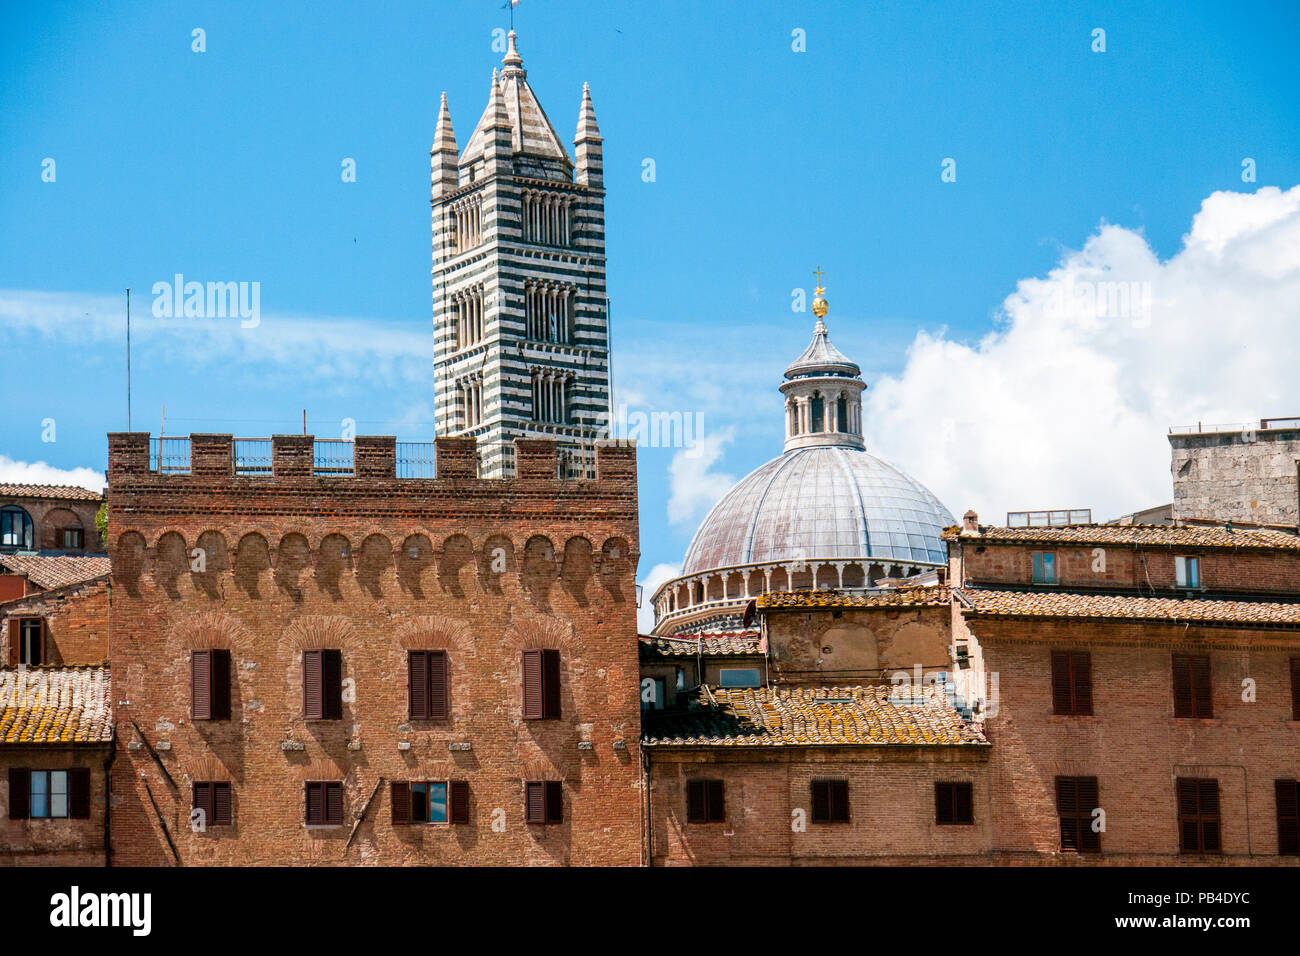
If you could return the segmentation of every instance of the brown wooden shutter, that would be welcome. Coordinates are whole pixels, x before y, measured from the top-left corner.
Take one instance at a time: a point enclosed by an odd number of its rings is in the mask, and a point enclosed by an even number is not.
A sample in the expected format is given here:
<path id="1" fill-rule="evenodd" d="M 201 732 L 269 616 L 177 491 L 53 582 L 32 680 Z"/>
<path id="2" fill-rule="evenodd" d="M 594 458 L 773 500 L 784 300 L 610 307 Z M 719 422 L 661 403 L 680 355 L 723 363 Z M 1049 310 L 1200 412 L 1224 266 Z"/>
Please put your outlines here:
<path id="1" fill-rule="evenodd" d="M 231 652 L 226 649 L 210 650 L 211 670 L 211 720 L 229 720 L 231 716 Z"/>
<path id="2" fill-rule="evenodd" d="M 725 793 L 724 782 L 720 780 L 705 781 L 708 822 L 725 822 Z"/>
<path id="3" fill-rule="evenodd" d="M 1100 833 L 1093 829 L 1093 812 L 1099 805 L 1098 783 L 1095 777 L 1080 777 L 1075 780 L 1077 800 L 1078 824 L 1078 849 L 1082 852 L 1100 852 Z"/>
<path id="4" fill-rule="evenodd" d="M 525 783 L 525 818 L 527 823 L 545 823 L 545 795 L 543 782 L 537 781 L 531 781 Z"/>
<path id="5" fill-rule="evenodd" d="M 449 798 L 449 819 L 452 824 L 469 824 L 469 805 L 470 793 L 468 780 L 454 780 L 449 782 L 448 788 Z"/>
<path id="6" fill-rule="evenodd" d="M 30 770 L 26 768 L 19 768 L 11 767 L 8 772 L 9 784 L 9 819 L 28 819 L 30 811 Z"/>
<path id="7" fill-rule="evenodd" d="M 544 717 L 548 719 L 558 719 L 561 714 L 561 669 L 560 654 L 558 650 L 549 649 L 542 652 L 543 704 Z"/>
<path id="8" fill-rule="evenodd" d="M 338 782 L 325 783 L 325 819 L 328 824 L 339 825 L 343 823 L 343 799 L 342 784 Z"/>
<path id="9" fill-rule="evenodd" d="M 304 717 L 308 719 L 319 719 L 323 718 L 322 675 L 321 650 L 308 650 L 303 652 L 303 669 Z"/>
<path id="10" fill-rule="evenodd" d="M 1071 703 L 1069 653 L 1061 651 L 1052 651 L 1051 656 L 1051 673 L 1053 708 L 1053 713 L 1057 715 L 1067 715 L 1072 713 Z"/>
<path id="11" fill-rule="evenodd" d="M 408 690 L 409 712 L 411 719 L 427 719 L 429 715 L 429 657 L 427 651 L 409 651 L 408 656 Z"/>
<path id="12" fill-rule="evenodd" d="M 830 781 L 830 789 L 832 821 L 837 822 L 849 822 L 848 790 L 848 782 L 843 780 Z"/>
<path id="13" fill-rule="evenodd" d="M 545 806 L 547 823 L 561 823 L 563 819 L 563 785 L 561 781 L 545 781 Z"/>
<path id="14" fill-rule="evenodd" d="M 954 823 L 953 814 L 954 799 L 952 789 L 954 784 L 942 782 L 936 782 L 934 786 L 935 794 L 935 816 L 936 824 L 945 825 Z M 1053 653 L 1053 669 L 1055 672 L 1056 653 Z"/>
<path id="15" fill-rule="evenodd" d="M 306 805 L 305 818 L 307 825 L 319 825 L 325 822 L 324 799 L 324 784 L 310 782 L 305 784 L 305 801 Z"/>
<path id="16" fill-rule="evenodd" d="M 36 660 L 31 663 L 36 666 L 48 664 L 50 659 L 47 655 L 47 650 L 48 620 L 42 616 L 39 620 L 36 654 Z"/>
<path id="17" fill-rule="evenodd" d="M 1092 715 L 1093 711 L 1092 702 L 1092 689 L 1090 652 L 1074 652 L 1071 656 L 1073 702 L 1072 714 L 1085 716 Z"/>
<path id="18" fill-rule="evenodd" d="M 447 719 L 449 715 L 449 702 L 448 657 L 446 651 L 429 651 L 428 658 L 428 672 L 429 676 L 428 693 L 428 716 L 432 719 Z"/>
<path id="19" fill-rule="evenodd" d="M 11 667 L 20 665 L 21 631 L 21 619 L 12 616 L 8 620 L 8 640 L 9 644 L 8 655 L 8 663 Z"/>
<path id="20" fill-rule="evenodd" d="M 1202 779 L 1199 783 L 1199 807 L 1202 847 L 1203 851 L 1216 853 L 1220 851 L 1220 820 L 1219 789 L 1217 779 Z"/>
<path id="21" fill-rule="evenodd" d="M 973 824 L 973 785 L 968 782 L 953 783 L 953 810 L 954 824 Z"/>
<path id="22" fill-rule="evenodd" d="M 1216 853 L 1220 851 L 1220 818 L 1218 780 L 1211 778 L 1177 778 L 1177 798 L 1179 818 L 1180 848 L 1184 853 Z"/>
<path id="23" fill-rule="evenodd" d="M 232 791 L 230 782 L 217 782 L 212 784 L 212 807 L 211 822 L 217 825 L 232 825 Z"/>
<path id="24" fill-rule="evenodd" d="M 342 671 L 341 650 L 334 649 L 321 651 L 323 715 L 323 719 L 342 719 Z"/>
<path id="25" fill-rule="evenodd" d="M 1290 663 L 1291 689 L 1292 703 L 1292 719 L 1296 721 L 1300 721 L 1300 658 L 1291 658 Z"/>
<path id="26" fill-rule="evenodd" d="M 1278 855 L 1300 855 L 1300 782 L 1293 780 L 1276 780 L 1275 786 L 1278 838 Z"/>
<path id="27" fill-rule="evenodd" d="M 1191 658 L 1187 655 L 1175 654 L 1172 659 L 1173 665 L 1174 712 L 1176 718 L 1186 718 L 1195 716 L 1195 706 L 1193 696 Z"/>
<path id="28" fill-rule="evenodd" d="M 707 798 L 705 782 L 701 780 L 689 780 L 687 784 L 687 818 L 689 823 L 707 823 Z"/>
<path id="29" fill-rule="evenodd" d="M 1210 674 L 1210 660 L 1208 656 L 1199 656 L 1192 659 L 1193 698 L 1194 702 L 1195 716 L 1202 718 L 1209 718 L 1213 716 Z"/>
<path id="30" fill-rule="evenodd" d="M 542 650 L 525 650 L 522 655 L 523 665 L 523 719 L 541 719 L 545 716 L 543 701 Z"/>
<path id="31" fill-rule="evenodd" d="M 85 767 L 73 767 L 68 770 L 68 816 L 72 819 L 89 819 L 90 815 L 91 793 L 90 795 L 91 777 L 90 769 Z"/>
<path id="32" fill-rule="evenodd" d="M 829 822 L 831 817 L 831 801 L 829 781 L 816 780 L 811 782 L 812 816 L 812 822 Z"/>
<path id="33" fill-rule="evenodd" d="M 1077 778 L 1056 777 L 1056 798 L 1061 837 L 1061 850 L 1066 851 L 1079 851 Z"/>
<path id="34" fill-rule="evenodd" d="M 215 824 L 212 794 L 212 784 L 208 782 L 195 782 L 192 787 L 193 793 L 192 808 L 202 810 L 204 817 L 205 825 Z"/>
<path id="35" fill-rule="evenodd" d="M 392 781 L 390 793 L 391 801 L 392 824 L 395 826 L 408 825 L 412 822 L 411 815 L 411 796 L 409 783 L 402 781 Z"/>
<path id="36" fill-rule="evenodd" d="M 207 720 L 212 718 L 212 679 L 211 652 L 195 650 L 191 655 L 192 718 L 196 720 Z"/>

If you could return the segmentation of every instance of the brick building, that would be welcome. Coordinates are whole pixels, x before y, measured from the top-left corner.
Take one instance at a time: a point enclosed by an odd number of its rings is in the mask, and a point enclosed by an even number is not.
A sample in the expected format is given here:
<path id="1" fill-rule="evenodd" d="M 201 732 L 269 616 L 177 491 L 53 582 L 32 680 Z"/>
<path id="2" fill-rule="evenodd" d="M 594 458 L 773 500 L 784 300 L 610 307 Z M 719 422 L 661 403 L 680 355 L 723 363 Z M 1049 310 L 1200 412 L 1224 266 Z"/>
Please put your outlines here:
<path id="1" fill-rule="evenodd" d="M 110 435 L 109 540 L 114 563 L 113 690 L 119 757 L 113 768 L 113 860 L 131 864 L 403 863 L 637 864 L 642 843 L 635 597 L 637 502 L 634 449 L 607 443 L 597 447 L 595 480 L 560 480 L 554 442 L 519 441 L 515 479 L 479 479 L 473 440 L 437 440 L 437 478 L 397 478 L 394 440 L 358 437 L 350 467 L 319 474 L 311 437 L 278 436 L 268 441 L 272 474 L 245 476 L 229 436 L 191 436 L 187 468 L 157 473 L 146 434 Z"/>
<path id="2" fill-rule="evenodd" d="M 95 516 L 103 502 L 103 494 L 86 489 L 72 486 L 0 483 L 0 554 L 21 551 L 55 551 L 68 554 L 94 554 L 103 552 L 103 544 L 96 529 Z"/>

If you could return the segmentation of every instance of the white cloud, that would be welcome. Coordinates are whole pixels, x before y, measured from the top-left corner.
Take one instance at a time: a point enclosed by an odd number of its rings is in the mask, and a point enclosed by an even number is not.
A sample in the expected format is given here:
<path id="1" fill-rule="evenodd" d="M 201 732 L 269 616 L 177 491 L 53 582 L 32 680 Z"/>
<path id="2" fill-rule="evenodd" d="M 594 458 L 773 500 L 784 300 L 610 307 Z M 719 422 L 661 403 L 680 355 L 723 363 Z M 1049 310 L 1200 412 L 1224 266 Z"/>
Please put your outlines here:
<path id="1" fill-rule="evenodd" d="M 1162 263 L 1139 232 L 1104 223 L 1080 251 L 1068 253 L 1046 278 L 1023 279 L 1003 304 L 999 327 L 974 345 L 920 332 L 910 347 L 903 372 L 873 384 L 864 413 L 869 445 L 929 486 L 957 515 L 973 506 L 985 521 L 1003 521 L 1008 510 L 1091 506 L 1097 521 L 1172 500 L 1167 432 L 1170 425 L 1243 422 L 1300 411 L 1300 186 L 1284 192 L 1270 186 L 1252 194 L 1218 192 L 1205 199 L 1179 252 Z"/>
<path id="2" fill-rule="evenodd" d="M 681 565 L 677 563 L 661 563 L 653 566 L 649 572 L 642 581 L 643 595 L 642 605 L 638 610 L 638 633 L 649 634 L 654 625 L 654 615 L 653 606 L 650 600 L 658 587 L 667 581 L 678 576 L 681 572 Z"/>
<path id="3" fill-rule="evenodd" d="M 0 482 L 26 484 L 72 485 L 98 492 L 102 491 L 107 484 L 104 473 L 87 468 L 61 469 L 43 462 L 32 463 L 15 460 L 0 454 Z"/>
<path id="4" fill-rule="evenodd" d="M 723 449 L 734 437 L 734 428 L 728 428 L 702 436 L 691 446 L 675 453 L 669 465 L 670 493 L 667 509 L 670 524 L 679 525 L 696 523 L 703 515 L 705 511 L 734 485 L 736 480 L 732 475 L 710 471 L 711 467 L 721 458 Z"/>

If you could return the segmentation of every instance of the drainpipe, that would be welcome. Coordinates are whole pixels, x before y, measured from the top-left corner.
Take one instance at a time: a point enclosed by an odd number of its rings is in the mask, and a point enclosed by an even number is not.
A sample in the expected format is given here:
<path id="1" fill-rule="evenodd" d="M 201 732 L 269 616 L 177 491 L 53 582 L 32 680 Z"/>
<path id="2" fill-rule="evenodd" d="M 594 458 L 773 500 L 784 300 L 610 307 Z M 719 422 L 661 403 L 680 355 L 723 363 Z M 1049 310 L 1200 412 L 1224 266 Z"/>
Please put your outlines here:
<path id="1" fill-rule="evenodd" d="M 645 816 L 645 840 L 644 845 L 646 852 L 645 866 L 653 868 L 653 820 L 651 815 L 652 807 L 650 787 L 651 769 L 651 759 L 649 751 L 643 746 L 641 750 L 643 767 L 643 789 L 645 794 L 643 803 Z"/>
<path id="2" fill-rule="evenodd" d="M 111 837 L 111 809 L 112 803 L 111 770 L 116 754 L 116 733 L 104 763 L 105 799 L 105 808 L 103 829 L 104 863 L 105 868 L 110 867 L 112 850 Z"/>

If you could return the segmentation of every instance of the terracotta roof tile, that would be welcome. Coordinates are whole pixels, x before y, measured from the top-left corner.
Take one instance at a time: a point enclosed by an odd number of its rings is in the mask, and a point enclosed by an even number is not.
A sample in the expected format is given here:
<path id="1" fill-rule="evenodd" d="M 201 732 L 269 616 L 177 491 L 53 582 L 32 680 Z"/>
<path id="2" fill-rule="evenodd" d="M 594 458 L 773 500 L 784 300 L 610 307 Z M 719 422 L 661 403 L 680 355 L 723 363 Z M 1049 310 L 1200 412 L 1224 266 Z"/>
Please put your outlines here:
<path id="1" fill-rule="evenodd" d="M 928 685 L 919 699 L 893 700 L 891 686 L 841 687 L 702 688 L 687 697 L 687 705 L 669 710 L 643 712 L 643 746 L 823 746 L 904 745 L 927 746 L 988 744 L 982 733 L 955 710 L 942 690 Z"/>
<path id="2" fill-rule="evenodd" d="M 101 743 L 113 740 L 113 727 L 109 691 L 109 668 L 105 666 L 81 667 L 0 668 L 0 744 L 61 743 Z"/>
<path id="3" fill-rule="evenodd" d="M 1132 546 L 1257 549 L 1300 551 L 1300 535 L 1273 529 L 1249 528 L 1235 528 L 1231 531 L 1221 526 L 1132 525 L 1128 526 L 1096 525 L 1075 525 L 1069 526 L 1023 528 L 981 527 L 979 533 L 964 532 L 958 527 L 946 529 L 942 535 L 945 540 L 1000 544 L 1069 544 L 1081 546 Z"/>
<path id="4" fill-rule="evenodd" d="M 101 493 L 75 486 L 10 483 L 0 483 L 0 497 L 21 497 L 74 500 L 98 501 L 102 499 Z"/>
<path id="5" fill-rule="evenodd" d="M 757 608 L 767 610 L 793 608 L 846 607 L 885 607 L 931 605 L 944 605 L 950 602 L 949 588 L 936 586 L 904 588 L 875 592 L 857 592 L 834 590 L 779 592 L 769 592 L 757 597 Z"/>
<path id="6" fill-rule="evenodd" d="M 996 616 L 1051 617 L 1122 619 L 1150 621 L 1269 624 L 1300 625 L 1300 603 L 1291 604 L 1251 601 L 1164 598 L 1043 591 L 1020 592 L 974 589 L 963 589 L 958 593 L 972 604 L 965 613 Z"/>
<path id="7" fill-rule="evenodd" d="M 26 576 L 31 582 L 44 589 L 52 589 L 89 581 L 111 573 L 111 562 L 107 556 L 79 556 L 24 554 L 0 555 L 0 566 L 14 573 Z"/>
<path id="8" fill-rule="evenodd" d="M 643 660 L 678 657 L 693 657 L 700 653 L 706 656 L 758 655 L 764 652 L 758 630 L 743 630 L 731 632 L 706 632 L 684 636 L 641 636 L 640 641 L 640 655 Z"/>

